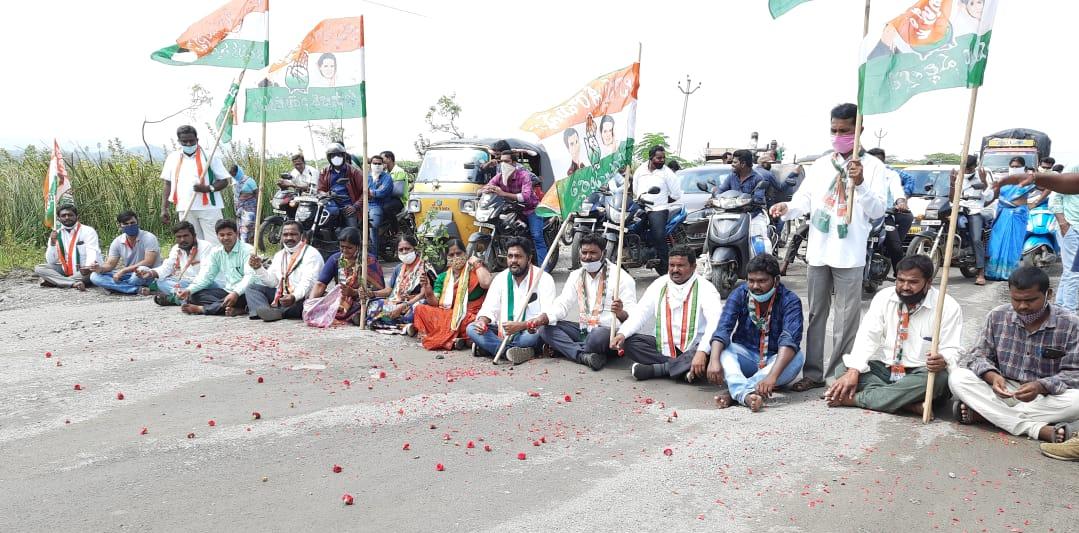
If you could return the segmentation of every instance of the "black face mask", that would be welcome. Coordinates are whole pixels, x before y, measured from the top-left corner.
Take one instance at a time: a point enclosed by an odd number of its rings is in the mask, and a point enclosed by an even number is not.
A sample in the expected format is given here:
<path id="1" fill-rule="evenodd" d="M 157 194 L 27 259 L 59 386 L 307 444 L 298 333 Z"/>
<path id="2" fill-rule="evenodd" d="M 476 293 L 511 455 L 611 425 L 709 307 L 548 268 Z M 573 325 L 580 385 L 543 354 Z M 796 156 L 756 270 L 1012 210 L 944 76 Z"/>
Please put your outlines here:
<path id="1" fill-rule="evenodd" d="M 897 293 L 897 295 L 902 302 L 909 307 L 912 307 L 922 302 L 926 296 L 928 292 L 928 290 L 927 290 L 909 295 L 905 295 Z"/>

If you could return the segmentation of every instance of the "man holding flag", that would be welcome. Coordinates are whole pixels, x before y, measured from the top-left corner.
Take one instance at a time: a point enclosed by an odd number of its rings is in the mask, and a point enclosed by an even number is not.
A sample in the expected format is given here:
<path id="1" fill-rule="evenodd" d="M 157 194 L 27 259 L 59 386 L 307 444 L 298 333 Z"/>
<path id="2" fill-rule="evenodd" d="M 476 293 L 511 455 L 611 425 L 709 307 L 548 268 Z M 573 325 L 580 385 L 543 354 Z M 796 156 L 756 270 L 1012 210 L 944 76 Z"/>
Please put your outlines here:
<path id="1" fill-rule="evenodd" d="M 160 178 L 164 181 L 161 210 L 161 219 L 166 225 L 170 223 L 169 203 L 174 205 L 180 220 L 190 221 L 195 227 L 198 239 L 207 241 L 214 245 L 218 244 L 215 228 L 216 222 L 222 218 L 223 197 L 219 192 L 229 186 L 229 175 L 219 156 L 215 155 L 211 159 L 199 145 L 197 131 L 191 125 L 182 125 L 177 130 L 177 138 L 182 150 L 170 153 L 163 164 Z"/>
<path id="2" fill-rule="evenodd" d="M 101 255 L 98 235 L 94 228 L 79 223 L 77 210 L 74 205 L 66 204 L 57 208 L 57 218 L 61 226 L 51 232 L 45 254 L 45 263 L 36 266 L 34 271 L 41 279 L 41 285 L 46 287 L 73 288 L 83 292 L 88 285 L 91 272 L 90 266 L 98 263 Z"/>

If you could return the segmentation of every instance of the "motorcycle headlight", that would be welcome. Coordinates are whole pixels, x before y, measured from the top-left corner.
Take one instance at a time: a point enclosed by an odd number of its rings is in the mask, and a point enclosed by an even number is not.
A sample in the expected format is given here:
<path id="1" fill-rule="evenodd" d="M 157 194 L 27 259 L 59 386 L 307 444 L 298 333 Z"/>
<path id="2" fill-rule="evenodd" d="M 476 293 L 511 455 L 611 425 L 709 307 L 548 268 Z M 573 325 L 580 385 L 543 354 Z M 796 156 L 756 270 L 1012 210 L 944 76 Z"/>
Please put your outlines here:
<path id="1" fill-rule="evenodd" d="M 297 201 L 295 200 L 291 200 L 288 204 L 290 207 L 295 208 L 297 205 Z"/>
<path id="2" fill-rule="evenodd" d="M 583 201 L 580 206 L 579 213 L 580 215 L 585 216 L 589 215 L 593 208 L 593 204 L 587 201 Z"/>
<path id="3" fill-rule="evenodd" d="M 306 205 L 302 205 L 297 208 L 295 217 L 297 221 L 303 222 L 307 222 L 311 218 L 313 214 L 310 206 Z"/>
<path id="4" fill-rule="evenodd" d="M 420 213 L 420 201 L 417 199 L 409 199 L 407 207 L 408 212 L 413 213 Z"/>
<path id="5" fill-rule="evenodd" d="M 939 210 L 933 209 L 935 210 L 931 210 L 927 209 L 925 212 L 924 219 L 929 219 L 934 220 L 939 218 Z"/>
<path id="6" fill-rule="evenodd" d="M 476 206 L 476 202 L 473 200 L 461 200 L 461 211 L 466 214 L 471 215 L 475 215 Z"/>

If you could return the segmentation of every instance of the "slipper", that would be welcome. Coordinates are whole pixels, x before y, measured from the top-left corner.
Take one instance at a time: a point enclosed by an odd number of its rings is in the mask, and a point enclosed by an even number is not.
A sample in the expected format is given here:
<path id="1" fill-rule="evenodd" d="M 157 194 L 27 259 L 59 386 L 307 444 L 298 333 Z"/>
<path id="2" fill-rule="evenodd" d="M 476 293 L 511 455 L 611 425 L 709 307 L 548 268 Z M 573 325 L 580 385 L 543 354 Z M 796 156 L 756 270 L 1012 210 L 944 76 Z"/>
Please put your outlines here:
<path id="1" fill-rule="evenodd" d="M 1062 443 L 1078 435 L 1079 435 L 1079 420 L 1074 420 L 1070 422 L 1061 422 L 1053 425 L 1053 443 Z M 1059 431 L 1063 429 L 1064 433 L 1063 437 L 1059 436 Z"/>
<path id="2" fill-rule="evenodd" d="M 262 307 L 257 310 L 257 318 L 261 318 L 263 321 L 270 322 L 281 320 L 283 317 L 283 312 L 280 308 L 268 307 Z"/>
<path id="3" fill-rule="evenodd" d="M 972 410 L 962 402 L 959 400 L 953 400 L 952 405 L 952 413 L 955 420 L 962 425 L 974 425 L 974 416 Z M 964 417 L 963 410 L 966 409 L 966 414 Z"/>
<path id="4" fill-rule="evenodd" d="M 161 293 L 157 293 L 159 294 L 154 295 L 153 299 L 154 303 L 160 306 L 168 306 L 172 304 L 169 300 L 168 295 Z"/>
<path id="5" fill-rule="evenodd" d="M 794 392 L 805 392 L 812 389 L 818 388 L 822 388 L 826 385 L 824 381 L 818 381 L 807 378 L 803 378 L 803 379 L 791 385 L 789 389 Z"/>

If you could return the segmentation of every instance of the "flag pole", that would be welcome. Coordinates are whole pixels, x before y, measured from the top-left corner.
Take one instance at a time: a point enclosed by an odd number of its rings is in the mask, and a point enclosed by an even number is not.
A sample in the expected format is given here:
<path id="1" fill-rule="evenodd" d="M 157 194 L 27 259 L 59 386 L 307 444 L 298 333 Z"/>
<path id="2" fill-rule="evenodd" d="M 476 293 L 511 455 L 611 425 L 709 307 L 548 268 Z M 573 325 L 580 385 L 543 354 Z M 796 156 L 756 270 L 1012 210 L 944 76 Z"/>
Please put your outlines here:
<path id="1" fill-rule="evenodd" d="M 863 116 L 861 102 L 861 95 L 862 89 L 861 82 L 859 82 L 858 97 L 859 104 L 856 118 L 854 147 L 851 160 L 856 161 L 860 160 L 859 152 L 861 147 L 860 138 L 863 122 Z M 846 222 L 849 226 L 851 222 L 854 209 L 854 202 L 855 188 L 853 180 L 848 179 L 847 188 L 847 201 Z M 865 0 L 865 6 L 863 24 L 863 42 L 868 34 L 871 0 Z"/>
<path id="2" fill-rule="evenodd" d="M 937 353 L 939 349 L 943 310 L 948 285 L 950 268 L 952 258 L 958 218 L 958 207 L 962 198 L 962 188 L 952 182 L 952 214 L 950 218 L 940 283 L 934 316 L 932 341 L 930 353 Z M 965 169 L 967 155 L 970 149 L 973 121 L 975 113 L 979 86 L 971 87 L 967 121 L 964 135 L 963 150 L 960 155 L 960 177 Z M 936 376 L 936 372 L 930 372 L 928 376 L 926 392 L 923 408 L 923 423 L 928 423 L 932 418 L 933 394 Z"/>
<path id="3" fill-rule="evenodd" d="M 369 173 L 368 142 L 368 126 L 366 110 L 366 93 L 364 23 L 364 19 L 361 15 L 360 20 L 360 76 L 362 91 L 359 105 L 361 112 L 362 158 L 361 169 L 363 175 L 361 181 L 362 213 L 360 213 L 362 229 L 362 242 L 361 263 L 363 267 L 363 274 L 360 276 L 364 294 L 368 293 L 367 274 L 370 238 L 369 217 L 369 204 L 368 200 L 369 186 L 367 182 Z M 367 329 L 366 325 L 368 306 L 368 298 L 361 298 L 360 321 L 361 328 Z"/>
<path id="4" fill-rule="evenodd" d="M 254 225 L 255 226 L 253 240 L 255 253 L 257 256 L 260 239 L 260 225 L 264 195 L 263 190 L 266 161 L 267 127 L 265 108 L 264 108 L 262 124 L 261 153 L 258 183 L 256 209 L 256 215 Z"/>
<path id="5" fill-rule="evenodd" d="M 213 159 L 216 154 L 219 144 L 223 134 L 225 121 L 229 121 L 231 113 L 235 107 L 237 99 L 234 99 L 228 110 L 225 112 L 222 123 L 218 125 L 218 129 L 213 146 L 211 150 L 209 158 L 203 172 L 199 177 L 199 183 L 201 183 L 211 168 Z M 183 215 L 180 219 L 180 222 L 184 222 L 189 214 L 194 203 L 197 193 L 193 193 L 187 207 Z M 240 73 L 234 84 L 241 85 L 247 69 L 246 66 Z M 173 188 L 178 185 L 178 177 L 174 177 Z M 257 223 L 256 226 L 256 239 L 258 228 Z M 261 186 L 261 176 L 260 178 L 260 188 Z"/>
<path id="6" fill-rule="evenodd" d="M 619 221 L 619 227 L 614 286 L 614 293 L 617 297 L 620 287 L 620 276 L 622 269 L 624 239 L 629 187 L 631 182 L 631 176 L 629 176 L 629 163 L 632 159 L 632 155 L 627 160 L 626 168 L 627 174 L 624 178 L 622 192 L 621 215 Z M 616 334 L 618 318 L 612 312 L 612 319 L 608 344 L 614 341 Z M 642 45 L 639 41 L 638 48 L 638 56 L 637 63 L 639 69 L 642 53 Z M 635 132 L 627 131 L 627 140 L 635 137 Z M 632 146 L 627 146 L 627 150 L 632 154 L 633 148 Z M 634 128 L 636 122 L 634 119 Z"/>

